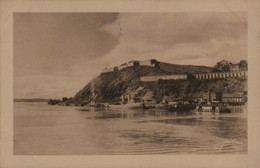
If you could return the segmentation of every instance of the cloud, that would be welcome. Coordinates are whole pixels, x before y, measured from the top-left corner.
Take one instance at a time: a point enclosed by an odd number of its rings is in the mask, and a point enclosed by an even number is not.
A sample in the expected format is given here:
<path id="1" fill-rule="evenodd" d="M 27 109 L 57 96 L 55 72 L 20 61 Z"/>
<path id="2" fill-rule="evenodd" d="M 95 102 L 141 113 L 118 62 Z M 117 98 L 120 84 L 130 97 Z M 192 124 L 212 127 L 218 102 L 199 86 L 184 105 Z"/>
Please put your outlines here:
<path id="1" fill-rule="evenodd" d="M 14 75 L 25 75 L 48 74 L 63 75 L 72 74 L 72 67 L 91 60 L 98 60 L 102 58 L 102 56 L 112 49 L 117 43 L 117 38 L 105 31 L 101 31 L 99 28 L 106 24 L 112 23 L 117 17 L 117 13 L 91 13 L 14 13 Z"/>
<path id="2" fill-rule="evenodd" d="M 174 63 L 194 63 L 211 65 L 214 64 L 217 59 L 225 58 L 234 61 L 246 57 L 246 50 L 247 38 L 246 40 L 247 26 L 246 17 L 245 13 L 151 13 L 141 13 L 136 14 L 132 13 L 121 13 L 113 23 L 104 25 L 101 29 L 110 33 L 119 39 L 119 44 L 103 57 L 104 64 L 114 65 L 135 59 L 139 60 L 155 58 L 162 61 L 166 61 Z M 201 62 L 202 58 L 205 62 Z"/>
<path id="3" fill-rule="evenodd" d="M 100 15 L 92 14 L 69 14 L 65 16 L 61 15 L 48 15 L 43 14 L 35 15 L 28 14 L 28 16 L 18 15 L 15 18 L 14 44 L 15 48 L 14 53 L 14 95 L 18 98 L 31 98 L 36 97 L 47 98 L 51 98 L 67 96 L 73 96 L 81 89 L 94 77 L 100 74 L 101 70 L 105 67 L 115 66 L 131 60 L 144 60 L 154 58 L 160 61 L 179 64 L 206 65 L 212 66 L 219 60 L 224 59 L 236 62 L 247 57 L 247 20 L 246 13 L 186 13 L 131 13 L 109 14 L 104 13 Z"/>

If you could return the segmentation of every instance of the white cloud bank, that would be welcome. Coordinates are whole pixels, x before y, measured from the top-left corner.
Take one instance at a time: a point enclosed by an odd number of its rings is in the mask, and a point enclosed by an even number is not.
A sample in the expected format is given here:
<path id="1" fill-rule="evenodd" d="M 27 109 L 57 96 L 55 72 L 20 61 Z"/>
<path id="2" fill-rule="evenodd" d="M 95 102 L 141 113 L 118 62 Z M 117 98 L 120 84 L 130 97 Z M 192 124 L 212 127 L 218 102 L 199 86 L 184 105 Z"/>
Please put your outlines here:
<path id="1" fill-rule="evenodd" d="M 68 73 L 66 70 L 64 76 L 59 75 L 41 75 L 19 76 L 15 77 L 14 89 L 15 97 L 22 98 L 31 98 L 36 97 L 47 98 L 51 98 L 67 96 L 74 96 L 76 92 L 83 88 L 92 78 L 100 74 L 101 70 L 105 67 L 118 65 L 131 60 L 144 60 L 154 58 L 161 61 L 179 64 L 204 65 L 212 66 L 219 60 L 224 59 L 237 62 L 241 59 L 246 59 L 247 55 L 247 21 L 245 13 L 120 13 L 114 22 L 103 26 L 98 30 L 109 33 L 118 39 L 119 43 L 107 53 L 96 59 L 91 59 L 87 60 L 83 59 L 72 65 Z M 74 59 L 79 59 L 76 55 Z"/>
<path id="2" fill-rule="evenodd" d="M 247 57 L 247 25 L 245 13 L 157 13 L 145 13 L 141 14 L 127 13 L 121 13 L 114 23 L 103 26 L 102 29 L 114 35 L 119 37 L 119 44 L 103 57 L 103 64 L 113 66 L 131 60 L 142 60 L 155 58 L 161 61 L 183 64 L 214 65 L 218 60 L 225 59 L 232 61 L 238 61 Z"/>

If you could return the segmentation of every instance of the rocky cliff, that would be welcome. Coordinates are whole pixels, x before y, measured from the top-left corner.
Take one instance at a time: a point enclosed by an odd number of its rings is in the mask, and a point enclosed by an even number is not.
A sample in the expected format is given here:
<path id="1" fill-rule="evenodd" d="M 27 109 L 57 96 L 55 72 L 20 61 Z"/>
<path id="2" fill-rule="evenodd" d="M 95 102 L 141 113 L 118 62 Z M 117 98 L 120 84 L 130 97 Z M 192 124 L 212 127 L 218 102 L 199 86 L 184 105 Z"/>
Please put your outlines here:
<path id="1" fill-rule="evenodd" d="M 229 78 L 225 79 L 203 80 L 198 80 L 192 77 L 192 75 L 189 76 L 188 80 L 159 80 L 156 82 L 141 82 L 140 79 L 141 76 L 152 75 L 159 75 L 182 74 L 184 73 L 189 74 L 210 72 L 214 69 L 211 67 L 199 66 L 170 64 L 164 63 L 160 63 L 160 67 L 152 67 L 144 66 L 134 67 L 130 67 L 117 71 L 106 73 L 101 74 L 96 78 L 92 79 L 88 84 L 75 95 L 73 100 L 77 102 L 81 102 L 93 100 L 100 102 L 114 102 L 120 99 L 121 95 L 126 94 L 138 94 L 142 98 L 150 98 L 161 99 L 165 96 L 180 98 L 183 97 L 190 97 L 208 91 L 213 91 L 217 92 L 219 91 L 231 93 L 239 91 L 243 92 L 247 91 L 247 78 Z"/>

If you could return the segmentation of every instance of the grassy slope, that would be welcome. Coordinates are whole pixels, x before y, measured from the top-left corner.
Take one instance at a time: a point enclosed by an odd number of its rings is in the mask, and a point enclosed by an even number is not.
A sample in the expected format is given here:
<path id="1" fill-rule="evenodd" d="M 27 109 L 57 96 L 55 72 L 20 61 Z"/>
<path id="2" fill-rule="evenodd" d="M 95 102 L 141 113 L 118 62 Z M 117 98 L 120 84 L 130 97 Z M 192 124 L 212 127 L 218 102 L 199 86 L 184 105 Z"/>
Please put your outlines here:
<path id="1" fill-rule="evenodd" d="M 181 65 L 165 63 L 161 62 L 163 63 L 160 63 L 160 68 L 169 72 L 180 74 L 182 74 L 186 72 L 191 73 L 197 73 L 210 72 L 214 69 L 211 67 L 202 66 L 186 65 Z"/>

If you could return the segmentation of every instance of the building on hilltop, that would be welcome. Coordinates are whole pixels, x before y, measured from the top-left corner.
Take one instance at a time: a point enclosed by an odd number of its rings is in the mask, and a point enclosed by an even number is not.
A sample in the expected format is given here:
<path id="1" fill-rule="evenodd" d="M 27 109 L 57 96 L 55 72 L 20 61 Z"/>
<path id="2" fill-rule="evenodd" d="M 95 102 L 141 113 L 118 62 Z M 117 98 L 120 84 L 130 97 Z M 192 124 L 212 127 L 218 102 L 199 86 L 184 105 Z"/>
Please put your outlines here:
<path id="1" fill-rule="evenodd" d="M 239 71 L 239 64 L 231 64 L 229 71 L 234 72 L 235 71 Z"/>
<path id="2" fill-rule="evenodd" d="M 114 68 L 113 66 L 113 71 L 118 71 L 118 67 L 116 65 Z"/>
<path id="3" fill-rule="evenodd" d="M 232 64 L 231 62 L 224 60 L 219 61 L 221 62 L 217 62 L 217 64 L 215 68 L 219 71 L 226 71 L 224 72 L 230 71 L 230 68 Z"/>
<path id="4" fill-rule="evenodd" d="M 232 63 L 228 61 L 224 60 L 221 60 L 220 63 L 219 61 L 215 67 L 214 71 L 218 72 L 218 71 L 222 72 L 226 72 L 241 71 L 247 71 L 247 62 L 246 60 L 242 60 L 238 63 Z"/>
<path id="5" fill-rule="evenodd" d="M 248 64 L 246 60 L 241 60 L 239 63 L 239 71 L 247 71 L 248 69 Z"/>
<path id="6" fill-rule="evenodd" d="M 102 70 L 102 73 L 106 73 L 110 72 L 117 71 L 130 67 L 148 66 L 151 67 L 159 67 L 160 62 L 155 59 L 149 59 L 151 60 L 139 61 L 133 60 L 125 63 L 118 66 L 117 66 L 110 68 L 106 68 Z"/>
<path id="7" fill-rule="evenodd" d="M 150 60 L 140 61 L 138 61 L 134 60 L 123 64 L 119 66 L 118 65 L 118 70 L 121 70 L 128 67 L 132 67 L 145 66 L 155 67 L 160 64 L 159 63 L 157 60 L 153 59 Z"/>

